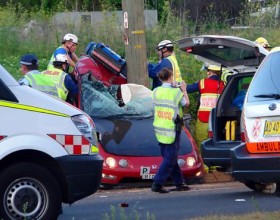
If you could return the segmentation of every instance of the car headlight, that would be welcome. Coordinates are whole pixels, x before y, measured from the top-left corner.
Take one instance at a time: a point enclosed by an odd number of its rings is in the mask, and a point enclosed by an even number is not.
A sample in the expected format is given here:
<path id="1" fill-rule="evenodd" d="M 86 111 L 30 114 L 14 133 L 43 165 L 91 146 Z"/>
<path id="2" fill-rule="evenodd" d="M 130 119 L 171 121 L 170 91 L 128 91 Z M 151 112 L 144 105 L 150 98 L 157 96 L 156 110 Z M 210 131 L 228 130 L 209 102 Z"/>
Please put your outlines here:
<path id="1" fill-rule="evenodd" d="M 115 168 L 116 166 L 116 160 L 114 158 L 110 157 L 109 157 L 107 158 L 106 158 L 105 162 L 107 166 L 108 164 L 109 168 Z"/>
<path id="2" fill-rule="evenodd" d="M 93 149 L 98 147 L 98 142 L 97 137 L 96 128 L 92 120 L 89 116 L 80 114 L 82 115 L 78 115 L 71 117 L 71 118 L 73 122 L 86 139 L 91 143 Z M 92 149 L 91 152 L 93 152 Z"/>
<path id="3" fill-rule="evenodd" d="M 196 161 L 194 157 L 190 156 L 191 157 L 187 157 L 186 162 L 188 167 L 193 167 L 195 165 Z"/>
<path id="4" fill-rule="evenodd" d="M 119 164 L 121 168 L 122 166 L 124 168 L 128 166 L 128 164 L 127 160 L 123 159 L 119 160 Z"/>
<path id="5" fill-rule="evenodd" d="M 178 162 L 179 167 L 183 167 L 185 164 L 185 160 L 183 159 L 178 159 L 177 164 Z"/>

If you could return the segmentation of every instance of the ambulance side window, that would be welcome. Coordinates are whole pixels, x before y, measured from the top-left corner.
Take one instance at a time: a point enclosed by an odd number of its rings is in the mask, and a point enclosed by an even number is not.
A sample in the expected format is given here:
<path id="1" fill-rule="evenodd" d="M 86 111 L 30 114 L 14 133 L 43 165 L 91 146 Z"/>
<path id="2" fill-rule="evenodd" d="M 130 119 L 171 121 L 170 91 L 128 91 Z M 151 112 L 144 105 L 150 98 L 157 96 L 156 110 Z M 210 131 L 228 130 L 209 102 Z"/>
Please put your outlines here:
<path id="1" fill-rule="evenodd" d="M 14 102 L 18 102 L 17 98 L 14 95 L 11 91 L 1 79 L 0 80 L 0 100 L 2 100 Z"/>

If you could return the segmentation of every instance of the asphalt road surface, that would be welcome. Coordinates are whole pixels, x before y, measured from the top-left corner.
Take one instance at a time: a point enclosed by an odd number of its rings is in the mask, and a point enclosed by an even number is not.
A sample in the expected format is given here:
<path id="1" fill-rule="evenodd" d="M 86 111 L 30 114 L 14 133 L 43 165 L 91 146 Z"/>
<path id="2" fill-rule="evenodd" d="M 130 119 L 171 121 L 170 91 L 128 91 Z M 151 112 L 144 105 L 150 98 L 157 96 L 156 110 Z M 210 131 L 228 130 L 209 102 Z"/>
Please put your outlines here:
<path id="1" fill-rule="evenodd" d="M 71 206 L 67 205 L 63 205 L 63 213 L 57 220 L 106 220 L 121 220 L 125 219 L 134 220 L 139 216 L 138 220 L 152 220 L 151 215 L 156 220 L 184 220 L 202 216 L 216 215 L 239 214 L 248 213 L 258 211 L 280 211 L 280 196 L 273 194 L 258 193 L 249 189 L 242 184 L 237 182 L 228 182 L 224 183 L 204 184 L 195 185 L 191 185 L 191 190 L 186 192 L 180 192 L 172 191 L 167 194 L 162 194 L 151 192 L 150 188 L 131 188 L 107 190 L 100 190 L 93 195 L 77 202 Z M 127 218 L 120 218 L 122 211 Z M 112 209 L 115 209 L 115 215 Z M 172 189 L 171 186 L 166 188 Z"/>

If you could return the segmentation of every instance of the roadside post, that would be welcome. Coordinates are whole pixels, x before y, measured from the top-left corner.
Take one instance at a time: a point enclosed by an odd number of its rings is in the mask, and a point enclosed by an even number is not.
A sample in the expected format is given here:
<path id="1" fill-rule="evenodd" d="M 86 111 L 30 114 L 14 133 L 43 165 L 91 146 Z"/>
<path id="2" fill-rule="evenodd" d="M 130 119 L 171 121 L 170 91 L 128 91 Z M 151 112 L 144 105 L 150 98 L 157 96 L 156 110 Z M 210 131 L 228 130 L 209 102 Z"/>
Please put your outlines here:
<path id="1" fill-rule="evenodd" d="M 123 20 L 123 37 L 125 45 L 125 57 L 127 64 L 127 77 L 128 83 L 134 83 L 143 85 L 147 87 L 149 86 L 149 83 L 147 71 L 146 45 L 145 32 L 144 5 L 144 0 L 122 0 Z"/>

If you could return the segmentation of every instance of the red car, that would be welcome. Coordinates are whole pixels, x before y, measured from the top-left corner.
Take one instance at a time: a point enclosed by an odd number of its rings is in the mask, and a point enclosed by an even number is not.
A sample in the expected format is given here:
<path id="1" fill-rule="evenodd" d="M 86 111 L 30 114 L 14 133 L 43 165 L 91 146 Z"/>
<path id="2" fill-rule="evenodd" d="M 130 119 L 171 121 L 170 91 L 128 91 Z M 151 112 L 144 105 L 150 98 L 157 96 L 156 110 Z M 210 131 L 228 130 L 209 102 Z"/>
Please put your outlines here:
<path id="1" fill-rule="evenodd" d="M 102 186 L 108 188 L 118 184 L 151 180 L 157 171 L 162 160 L 160 149 L 154 133 L 153 122 L 153 115 L 147 113 L 148 111 L 137 112 L 137 114 L 131 114 L 129 108 L 138 108 L 134 104 L 129 107 L 118 101 L 121 99 L 120 86 L 127 83 L 125 74 L 120 74 L 110 70 L 100 62 L 93 58 L 91 55 L 83 55 L 79 60 L 75 68 L 75 71 L 80 89 L 78 103 L 78 107 L 87 113 L 94 121 L 99 137 L 99 153 L 104 159 L 102 178 Z M 178 163 L 187 181 L 197 180 L 201 181 L 204 175 L 204 169 L 203 162 L 193 138 L 188 130 L 185 127 L 181 135 L 181 146 L 179 156 Z M 114 108 L 119 108 L 114 115 Z M 113 100 L 112 104 L 105 102 Z M 104 90 L 106 94 L 102 94 Z"/>

